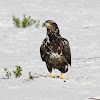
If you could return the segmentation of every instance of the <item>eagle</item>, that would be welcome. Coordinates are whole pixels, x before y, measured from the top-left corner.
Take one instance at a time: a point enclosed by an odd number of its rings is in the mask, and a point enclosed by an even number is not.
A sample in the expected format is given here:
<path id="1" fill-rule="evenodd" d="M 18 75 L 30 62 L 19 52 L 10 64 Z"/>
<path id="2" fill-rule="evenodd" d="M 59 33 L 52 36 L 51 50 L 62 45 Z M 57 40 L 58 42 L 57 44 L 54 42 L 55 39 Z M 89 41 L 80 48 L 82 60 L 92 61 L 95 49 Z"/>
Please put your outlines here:
<path id="1" fill-rule="evenodd" d="M 52 78 L 54 77 L 52 73 L 52 68 L 55 69 L 59 69 L 57 70 L 61 71 L 61 76 L 58 77 L 61 79 L 65 79 L 63 73 L 66 73 L 68 70 L 68 65 L 72 66 L 71 65 L 71 52 L 68 40 L 64 38 L 60 35 L 60 32 L 58 26 L 55 22 L 51 20 L 48 20 L 43 23 L 43 27 L 46 27 L 47 28 L 47 32 L 46 37 L 43 41 L 41 46 L 40 47 L 40 53 L 42 61 L 44 61 L 46 64 L 47 68 L 50 73 L 50 77 Z"/>

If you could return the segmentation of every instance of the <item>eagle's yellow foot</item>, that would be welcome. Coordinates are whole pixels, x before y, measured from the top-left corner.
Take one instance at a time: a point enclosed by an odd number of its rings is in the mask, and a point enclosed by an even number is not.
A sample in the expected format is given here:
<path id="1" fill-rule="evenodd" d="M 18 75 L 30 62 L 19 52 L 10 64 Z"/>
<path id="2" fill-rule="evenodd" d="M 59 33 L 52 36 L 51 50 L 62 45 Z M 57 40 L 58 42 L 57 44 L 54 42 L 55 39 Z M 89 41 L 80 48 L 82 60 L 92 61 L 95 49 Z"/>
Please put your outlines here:
<path id="1" fill-rule="evenodd" d="M 51 71 L 50 73 L 50 77 L 53 78 L 53 75 Z"/>
<path id="2" fill-rule="evenodd" d="M 62 72 L 60 77 L 59 75 L 59 79 L 64 79 L 64 76 Z"/>
<path id="3" fill-rule="evenodd" d="M 59 79 L 63 79 L 67 80 L 69 79 L 65 79 L 63 73 L 61 73 L 61 77 L 60 75 Z"/>

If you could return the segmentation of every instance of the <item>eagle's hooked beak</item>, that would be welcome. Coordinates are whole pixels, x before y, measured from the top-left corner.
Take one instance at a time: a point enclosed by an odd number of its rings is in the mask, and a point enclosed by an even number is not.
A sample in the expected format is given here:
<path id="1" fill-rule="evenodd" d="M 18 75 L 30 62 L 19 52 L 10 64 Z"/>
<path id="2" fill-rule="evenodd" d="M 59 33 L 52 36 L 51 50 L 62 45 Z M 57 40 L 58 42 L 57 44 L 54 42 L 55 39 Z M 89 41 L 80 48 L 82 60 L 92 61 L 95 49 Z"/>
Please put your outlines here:
<path id="1" fill-rule="evenodd" d="M 42 27 L 46 26 L 45 25 L 45 23 L 43 23 Z"/>
<path id="2" fill-rule="evenodd" d="M 45 27 L 43 26 L 47 27 L 47 28 L 52 26 L 50 23 L 46 22 L 44 22 L 42 26 Z"/>

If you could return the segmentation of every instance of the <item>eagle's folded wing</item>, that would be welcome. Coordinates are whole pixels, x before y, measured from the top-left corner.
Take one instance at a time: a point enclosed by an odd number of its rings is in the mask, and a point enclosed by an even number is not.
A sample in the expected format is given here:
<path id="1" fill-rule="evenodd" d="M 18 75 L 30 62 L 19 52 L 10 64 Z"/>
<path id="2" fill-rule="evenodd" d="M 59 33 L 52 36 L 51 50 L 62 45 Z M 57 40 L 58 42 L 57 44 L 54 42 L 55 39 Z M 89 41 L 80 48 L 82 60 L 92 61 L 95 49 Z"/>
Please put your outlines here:
<path id="1" fill-rule="evenodd" d="M 68 62 L 68 63 L 71 67 L 71 53 L 69 43 L 66 39 L 64 39 L 63 48 L 63 50 L 62 50 L 65 57 Z"/>
<path id="2" fill-rule="evenodd" d="M 45 61 L 45 48 L 43 44 L 42 44 L 40 48 L 40 54 L 43 61 Z"/>

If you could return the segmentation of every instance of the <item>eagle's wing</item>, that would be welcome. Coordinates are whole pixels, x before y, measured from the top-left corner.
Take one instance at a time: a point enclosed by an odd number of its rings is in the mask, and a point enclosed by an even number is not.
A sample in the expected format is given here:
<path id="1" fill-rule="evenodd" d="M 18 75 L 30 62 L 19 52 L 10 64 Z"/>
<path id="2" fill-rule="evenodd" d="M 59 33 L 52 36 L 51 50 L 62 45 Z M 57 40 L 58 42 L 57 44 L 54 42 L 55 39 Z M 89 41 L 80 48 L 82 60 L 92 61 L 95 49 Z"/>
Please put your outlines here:
<path id="1" fill-rule="evenodd" d="M 64 39 L 63 42 L 63 50 L 62 51 L 65 57 L 68 62 L 68 63 L 71 67 L 71 53 L 69 44 L 68 40 Z"/>
<path id="2" fill-rule="evenodd" d="M 46 39 L 43 40 L 45 41 L 43 41 L 41 46 L 40 47 L 40 54 L 43 61 L 45 61 L 46 48 L 45 47 Z"/>

